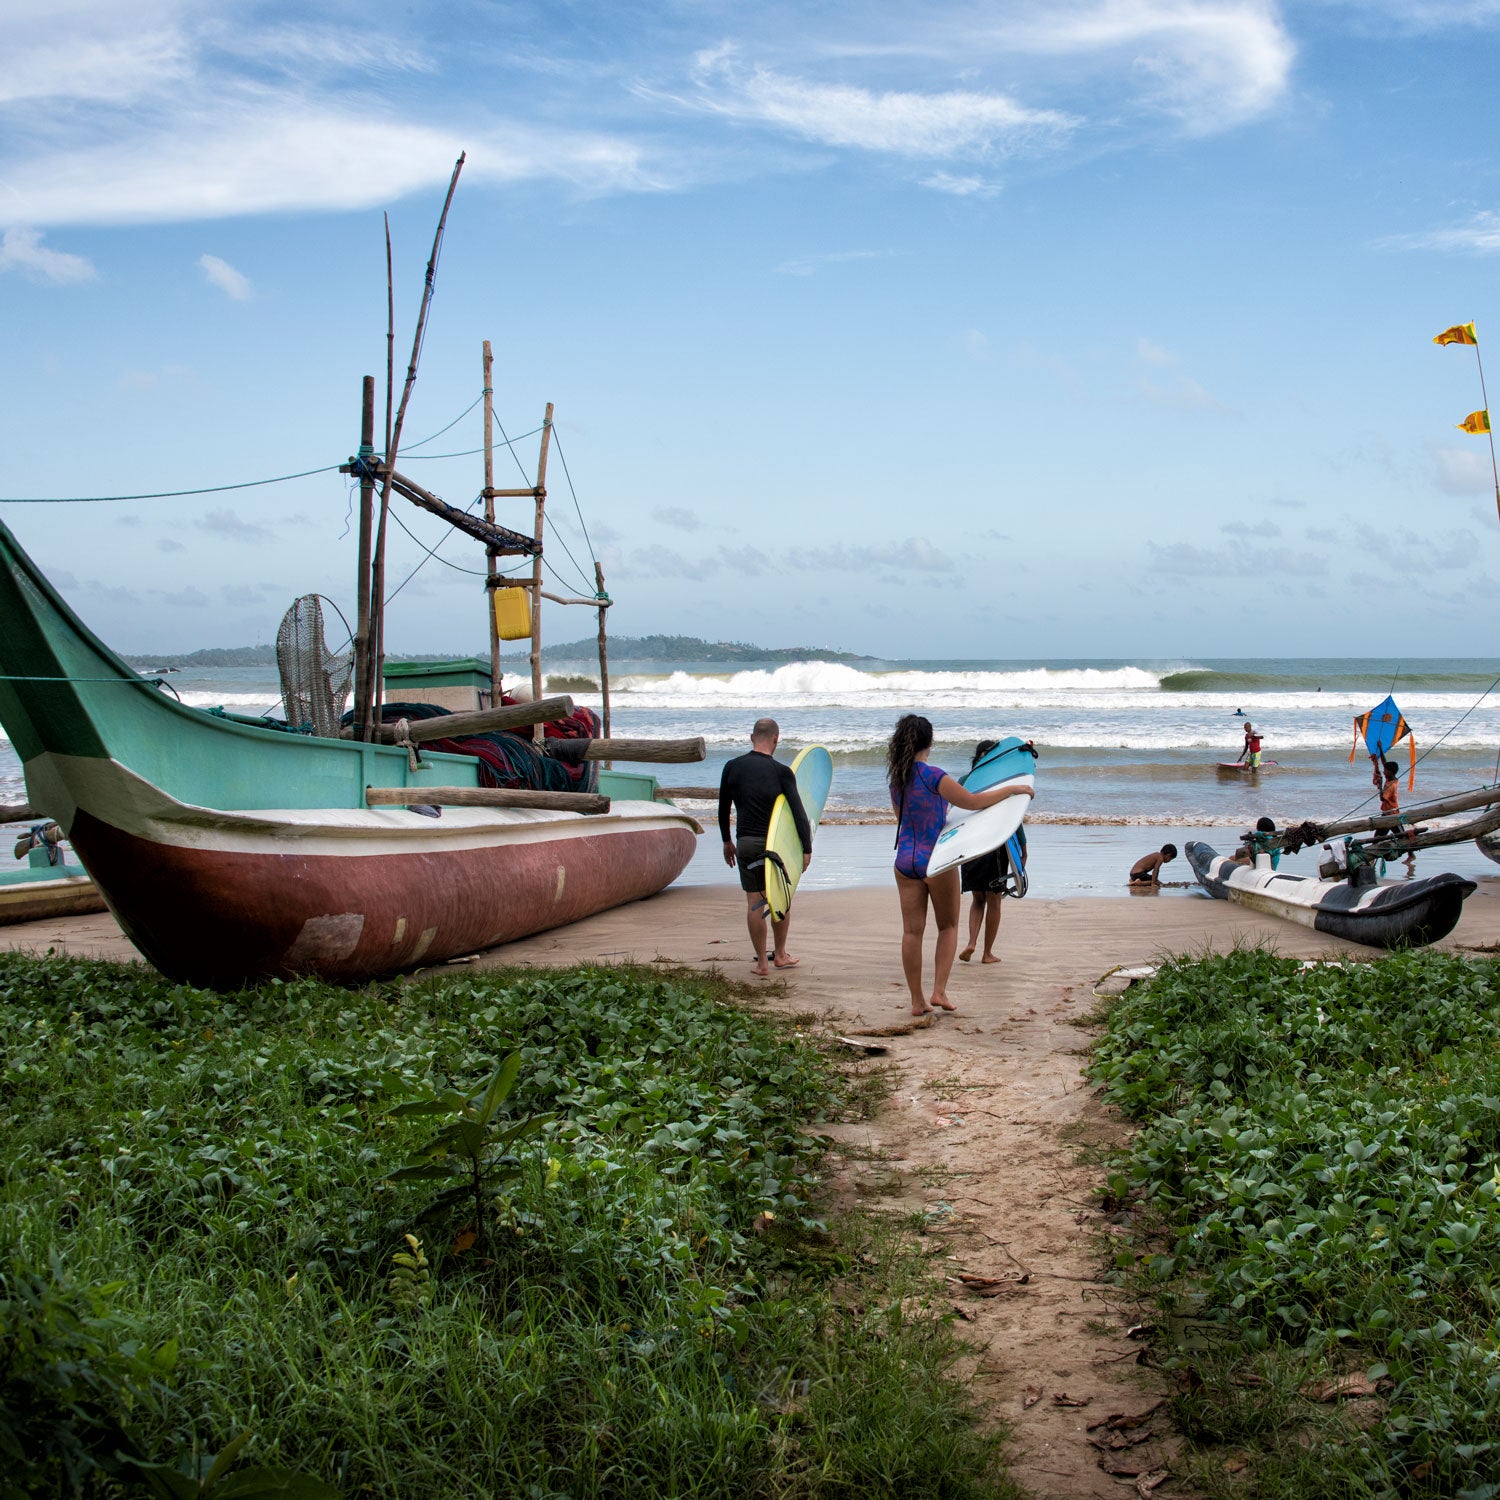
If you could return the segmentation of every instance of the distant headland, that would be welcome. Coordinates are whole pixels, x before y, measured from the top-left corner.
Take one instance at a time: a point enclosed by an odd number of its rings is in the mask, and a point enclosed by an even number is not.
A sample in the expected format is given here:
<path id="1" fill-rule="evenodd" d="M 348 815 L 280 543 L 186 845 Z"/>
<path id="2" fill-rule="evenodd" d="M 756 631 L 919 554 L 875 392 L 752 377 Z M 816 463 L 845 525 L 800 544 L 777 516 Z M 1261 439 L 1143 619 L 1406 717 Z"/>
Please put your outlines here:
<path id="1" fill-rule="evenodd" d="M 651 635 L 639 637 L 610 637 L 610 657 L 616 661 L 724 663 L 818 661 L 857 664 L 877 662 L 879 658 L 822 647 L 767 648 L 744 642 L 708 641 L 695 636 Z M 276 667 L 275 646 L 263 644 L 228 648 L 205 648 L 186 653 L 128 654 L 124 659 L 138 669 L 208 670 L 232 668 Z M 591 637 L 574 642 L 545 645 L 542 652 L 543 660 L 587 663 L 597 658 L 597 641 Z M 487 645 L 476 651 L 447 653 L 434 652 L 388 656 L 391 661 L 413 661 L 473 655 L 485 660 L 489 654 Z M 507 654 L 513 660 L 514 645 Z"/>

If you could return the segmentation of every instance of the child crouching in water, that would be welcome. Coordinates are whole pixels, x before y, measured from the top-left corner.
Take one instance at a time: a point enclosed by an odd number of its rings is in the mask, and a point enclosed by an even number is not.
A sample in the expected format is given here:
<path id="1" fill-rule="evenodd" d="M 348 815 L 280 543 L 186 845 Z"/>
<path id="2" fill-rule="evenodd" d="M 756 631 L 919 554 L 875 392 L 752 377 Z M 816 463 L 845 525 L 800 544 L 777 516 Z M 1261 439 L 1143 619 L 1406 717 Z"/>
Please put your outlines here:
<path id="1" fill-rule="evenodd" d="M 1129 885 L 1154 885 L 1160 883 L 1160 871 L 1164 864 L 1176 858 L 1178 852 L 1175 845 L 1168 843 L 1163 845 L 1159 852 L 1146 855 L 1136 862 L 1132 867 L 1129 874 Z"/>

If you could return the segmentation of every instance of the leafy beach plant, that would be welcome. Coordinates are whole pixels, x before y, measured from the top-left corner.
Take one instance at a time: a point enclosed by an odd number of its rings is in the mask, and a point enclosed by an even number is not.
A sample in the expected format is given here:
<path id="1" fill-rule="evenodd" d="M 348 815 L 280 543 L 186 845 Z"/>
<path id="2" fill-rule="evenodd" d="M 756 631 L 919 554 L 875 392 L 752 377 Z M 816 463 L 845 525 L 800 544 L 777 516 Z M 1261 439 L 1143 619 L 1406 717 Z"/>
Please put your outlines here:
<path id="1" fill-rule="evenodd" d="M 528 1116 L 513 1124 L 496 1125 L 496 1115 L 514 1088 L 522 1067 L 520 1052 L 508 1055 L 498 1066 L 480 1095 L 467 1096 L 452 1089 L 403 1102 L 388 1110 L 392 1120 L 448 1115 L 448 1123 L 427 1140 L 404 1165 L 385 1175 L 388 1182 L 450 1182 L 450 1186 L 429 1203 L 419 1217 L 433 1218 L 466 1196 L 472 1199 L 475 1234 L 483 1238 L 487 1232 L 486 1197 L 493 1197 L 500 1187 L 519 1178 L 523 1169 L 511 1149 L 524 1140 L 539 1135 L 554 1117 L 550 1114 Z M 420 1254 L 420 1246 L 412 1245 L 413 1252 Z"/>

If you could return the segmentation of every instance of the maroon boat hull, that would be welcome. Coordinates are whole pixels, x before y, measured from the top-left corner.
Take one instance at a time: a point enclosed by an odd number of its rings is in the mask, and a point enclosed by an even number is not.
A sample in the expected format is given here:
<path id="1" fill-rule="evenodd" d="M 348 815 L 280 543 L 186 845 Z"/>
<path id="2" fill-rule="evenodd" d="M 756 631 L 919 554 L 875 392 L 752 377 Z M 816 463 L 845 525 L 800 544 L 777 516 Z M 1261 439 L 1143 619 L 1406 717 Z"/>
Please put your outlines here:
<path id="1" fill-rule="evenodd" d="M 179 982 L 224 989 L 275 977 L 314 976 L 351 983 L 435 963 L 543 931 L 658 892 L 679 875 L 693 854 L 696 836 L 689 827 L 657 827 L 479 847 L 405 853 L 266 853 L 195 847 L 152 841 L 122 830 L 79 809 L 69 836 L 127 935 L 153 965 Z"/>

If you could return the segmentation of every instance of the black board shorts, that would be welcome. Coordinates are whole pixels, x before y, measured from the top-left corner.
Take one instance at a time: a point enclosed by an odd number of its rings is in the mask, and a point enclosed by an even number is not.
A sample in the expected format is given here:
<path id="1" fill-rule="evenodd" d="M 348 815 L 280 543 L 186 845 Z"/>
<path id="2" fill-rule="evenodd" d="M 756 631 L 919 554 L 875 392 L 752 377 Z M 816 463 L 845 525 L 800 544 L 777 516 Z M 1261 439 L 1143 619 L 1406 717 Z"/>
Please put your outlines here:
<path id="1" fill-rule="evenodd" d="M 961 893 L 996 893 L 1002 891 L 1010 870 L 1010 860 L 1008 848 L 1002 848 L 964 863 L 961 867 Z"/>
<path id="2" fill-rule="evenodd" d="M 741 839 L 736 845 L 737 862 L 742 890 L 751 893 L 765 893 L 765 839 Z"/>

